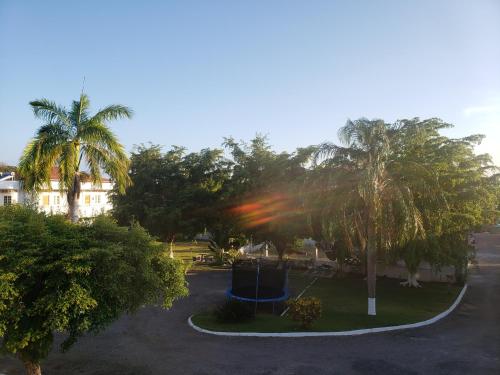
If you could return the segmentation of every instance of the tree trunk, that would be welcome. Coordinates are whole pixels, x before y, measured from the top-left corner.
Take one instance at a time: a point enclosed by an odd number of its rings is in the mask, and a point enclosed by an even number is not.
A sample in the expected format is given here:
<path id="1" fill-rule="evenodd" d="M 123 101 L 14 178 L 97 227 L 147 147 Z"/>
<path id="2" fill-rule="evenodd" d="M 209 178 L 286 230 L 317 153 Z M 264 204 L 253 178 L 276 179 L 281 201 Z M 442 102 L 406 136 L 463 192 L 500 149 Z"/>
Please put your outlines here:
<path id="1" fill-rule="evenodd" d="M 79 200 L 76 196 L 72 194 L 68 194 L 68 215 L 71 222 L 76 223 L 78 222 L 79 218 Z"/>
<path id="2" fill-rule="evenodd" d="M 80 178 L 79 173 L 76 173 L 74 179 L 72 188 L 67 192 L 68 210 L 68 216 L 72 223 L 77 223 L 79 219 L 79 202 L 81 185 L 80 184 Z"/>
<path id="3" fill-rule="evenodd" d="M 368 295 L 368 315 L 376 315 L 376 267 L 377 253 L 376 242 L 377 244 L 375 221 L 376 221 L 375 210 L 370 206 L 370 213 L 368 217 L 367 230 L 367 273 Z"/>
<path id="4" fill-rule="evenodd" d="M 403 286 L 414 287 L 418 288 L 421 287 L 421 286 L 417 279 L 417 272 L 413 273 L 409 271 L 408 272 L 408 276 L 407 281 L 399 283 Z"/>
<path id="5" fill-rule="evenodd" d="M 368 294 L 368 315 L 376 315 L 376 249 L 374 245 L 368 245 L 367 264 L 367 272 Z"/>
<path id="6" fill-rule="evenodd" d="M 172 241 L 171 239 L 170 244 L 169 257 L 173 259 L 174 257 L 174 250 L 173 252 L 174 244 L 174 238 L 172 238 Z"/>
<path id="7" fill-rule="evenodd" d="M 40 375 L 42 374 L 40 365 L 37 363 L 36 363 L 29 361 L 23 361 L 26 370 L 26 374 L 29 375 Z"/>

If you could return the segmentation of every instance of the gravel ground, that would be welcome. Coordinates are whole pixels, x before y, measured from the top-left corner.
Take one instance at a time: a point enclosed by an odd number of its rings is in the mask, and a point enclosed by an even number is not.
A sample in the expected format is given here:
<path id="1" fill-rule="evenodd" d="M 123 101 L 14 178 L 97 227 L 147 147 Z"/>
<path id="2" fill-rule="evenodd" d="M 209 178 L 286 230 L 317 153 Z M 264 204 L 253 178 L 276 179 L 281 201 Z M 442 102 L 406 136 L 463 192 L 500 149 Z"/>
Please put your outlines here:
<path id="1" fill-rule="evenodd" d="M 202 307 L 220 300 L 229 282 L 229 272 L 203 272 L 189 277 L 191 296 L 178 302 L 170 312 L 148 306 L 133 316 L 125 316 L 98 335 L 85 336 L 65 355 L 54 349 L 42 366 L 45 375 L 65 375 L 69 374 L 98 375 L 194 374 L 198 375 L 219 374 L 283 375 L 382 374 L 500 374 L 500 235 L 481 234 L 477 236 L 478 264 L 471 272 L 468 291 L 459 307 L 447 318 L 426 328 L 353 337 L 295 338 L 270 338 L 220 337 L 198 333 L 185 323 L 188 316 Z M 11 356 L 0 357 L 0 374 L 15 375 L 24 373 L 21 364 Z"/>

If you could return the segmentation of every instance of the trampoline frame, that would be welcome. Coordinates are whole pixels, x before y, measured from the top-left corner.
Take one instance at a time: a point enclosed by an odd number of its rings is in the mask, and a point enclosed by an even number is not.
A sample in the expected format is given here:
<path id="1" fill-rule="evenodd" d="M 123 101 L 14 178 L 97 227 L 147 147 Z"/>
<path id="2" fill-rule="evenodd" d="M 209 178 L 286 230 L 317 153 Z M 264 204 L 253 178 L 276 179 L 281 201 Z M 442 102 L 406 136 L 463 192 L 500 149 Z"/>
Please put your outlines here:
<path id="1" fill-rule="evenodd" d="M 241 297 L 233 294 L 232 292 L 232 288 L 227 289 L 226 294 L 227 297 L 230 298 L 246 302 L 262 303 L 271 302 L 281 302 L 285 301 L 289 298 L 289 294 L 288 287 L 286 286 L 283 291 L 284 295 L 280 297 L 264 298 L 253 298 Z"/>

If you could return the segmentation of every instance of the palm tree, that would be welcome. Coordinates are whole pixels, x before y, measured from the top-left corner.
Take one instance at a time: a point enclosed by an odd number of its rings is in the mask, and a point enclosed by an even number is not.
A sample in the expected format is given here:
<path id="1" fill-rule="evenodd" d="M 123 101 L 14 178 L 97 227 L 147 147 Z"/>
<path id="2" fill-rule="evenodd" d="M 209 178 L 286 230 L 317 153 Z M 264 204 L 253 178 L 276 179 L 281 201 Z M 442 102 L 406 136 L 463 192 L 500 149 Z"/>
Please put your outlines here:
<path id="1" fill-rule="evenodd" d="M 101 184 L 103 172 L 109 175 L 114 181 L 120 193 L 124 193 L 126 188 L 131 182 L 128 174 L 129 160 L 122 146 L 115 135 L 106 124 L 107 121 L 131 117 L 133 112 L 130 108 L 120 105 L 109 105 L 92 116 L 88 112 L 90 104 L 88 96 L 82 93 L 78 101 L 73 101 L 70 111 L 59 106 L 55 103 L 46 99 L 37 100 L 30 102 L 35 116 L 44 122 L 37 132 L 35 137 L 27 144 L 22 155 L 19 166 L 19 170 L 24 179 L 24 186 L 27 191 L 37 191 L 44 187 L 50 186 L 50 172 L 53 167 L 57 167 L 59 171 L 59 188 L 66 191 L 69 209 L 68 216 L 72 222 L 77 222 L 79 218 L 78 205 L 82 179 L 85 175 L 80 169 L 85 162 L 88 167 L 90 180 L 97 185 Z"/>
<path id="2" fill-rule="evenodd" d="M 421 215 L 414 203 L 413 193 L 406 182 L 406 173 L 415 170 L 416 165 L 407 170 L 402 164 L 399 155 L 399 150 L 395 147 L 399 129 L 380 120 L 359 119 L 355 121 L 348 121 L 346 125 L 340 129 L 338 134 L 340 141 L 347 147 L 341 147 L 328 143 L 320 144 L 315 159 L 323 161 L 320 165 L 329 175 L 330 179 L 326 187 L 330 197 L 326 208 L 329 212 L 329 217 L 339 221 L 338 226 L 349 229 L 340 231 L 345 237 L 342 242 L 348 244 L 358 243 L 361 253 L 366 255 L 366 264 L 368 291 L 368 315 L 376 315 L 376 272 L 377 252 L 398 246 L 414 238 L 422 232 Z"/>

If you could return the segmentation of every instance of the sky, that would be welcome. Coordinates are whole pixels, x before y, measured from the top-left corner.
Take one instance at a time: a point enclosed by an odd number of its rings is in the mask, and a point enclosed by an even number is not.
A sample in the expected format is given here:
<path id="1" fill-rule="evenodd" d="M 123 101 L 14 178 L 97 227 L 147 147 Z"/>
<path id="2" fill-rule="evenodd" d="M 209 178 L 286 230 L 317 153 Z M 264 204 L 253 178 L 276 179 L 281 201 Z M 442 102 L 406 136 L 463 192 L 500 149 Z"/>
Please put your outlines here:
<path id="1" fill-rule="evenodd" d="M 180 145 L 191 151 L 221 146 L 224 136 L 248 141 L 257 133 L 265 134 L 276 151 L 287 151 L 328 140 L 337 142 L 336 132 L 348 119 L 379 118 L 391 122 L 401 118 L 438 117 L 456 126 L 445 135 L 458 137 L 479 133 L 487 135 L 477 152 L 491 153 L 500 166 L 500 0 L 461 1 L 457 0 L 371 1 L 295 0 L 129 1 L 0 1 L 0 162 L 16 164 L 25 145 L 42 123 L 34 117 L 28 102 L 45 97 L 67 107 L 79 97 L 85 76 L 84 91 L 90 96 L 93 110 L 117 103 L 133 107 L 134 119 L 115 122 L 111 126 L 128 151 L 138 144 L 151 142 L 165 146 Z"/>

